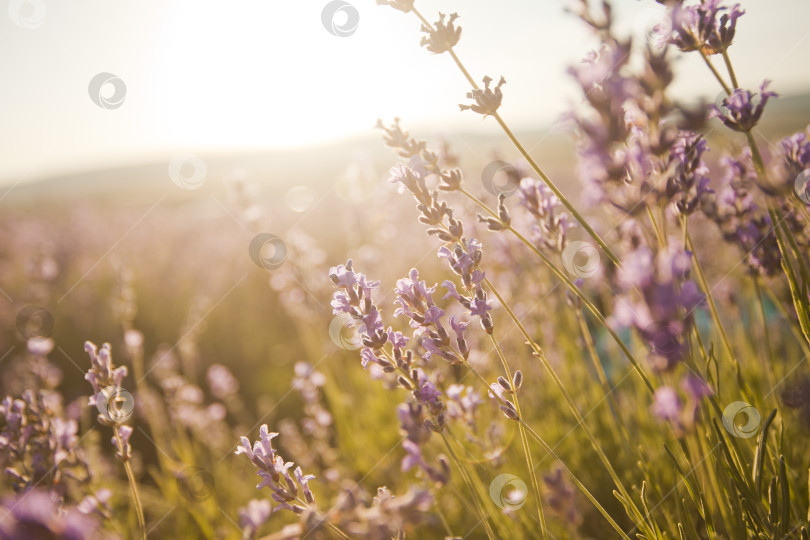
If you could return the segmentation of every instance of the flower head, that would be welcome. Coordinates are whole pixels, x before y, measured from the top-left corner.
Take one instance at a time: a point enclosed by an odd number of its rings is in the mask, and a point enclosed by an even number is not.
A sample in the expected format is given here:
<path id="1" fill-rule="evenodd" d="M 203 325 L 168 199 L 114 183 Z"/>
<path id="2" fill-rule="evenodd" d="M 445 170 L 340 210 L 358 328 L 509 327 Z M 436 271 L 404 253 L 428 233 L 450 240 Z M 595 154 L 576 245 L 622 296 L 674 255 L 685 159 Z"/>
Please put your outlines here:
<path id="1" fill-rule="evenodd" d="M 269 432 L 267 424 L 260 426 L 260 439 L 254 442 L 252 447 L 248 438 L 243 436 L 235 452 L 236 455 L 246 454 L 257 471 L 262 480 L 256 487 L 260 489 L 267 487 L 272 491 L 272 497 L 278 504 L 278 508 L 286 509 L 298 514 L 303 512 L 304 508 L 294 503 L 298 498 L 300 488 L 309 504 L 315 501 L 307 483 L 315 477 L 310 475 L 304 475 L 299 466 L 294 472 L 296 480 L 289 474 L 289 470 L 293 467 L 294 463 L 285 461 L 272 446 L 272 439 L 276 437 L 279 433 Z"/>
<path id="2" fill-rule="evenodd" d="M 752 94 L 749 90 L 737 89 L 722 101 L 722 107 L 713 109 L 709 116 L 719 118 L 728 128 L 742 132 L 748 132 L 757 124 L 763 112 L 769 98 L 779 96 L 775 92 L 765 91 L 771 81 L 765 80 L 760 87 L 759 98 L 755 99 L 756 93 Z"/>
<path id="3" fill-rule="evenodd" d="M 473 105 L 459 104 L 460 110 L 471 110 L 484 116 L 495 114 L 500 105 L 503 97 L 501 87 L 505 84 L 505 80 L 502 76 L 494 89 L 490 88 L 492 80 L 488 75 L 483 78 L 484 85 L 484 89 L 477 88 L 468 93 L 467 97 L 475 102 Z"/>
<path id="4" fill-rule="evenodd" d="M 705 0 L 699 4 L 686 6 L 682 4 L 676 4 L 672 11 L 673 25 L 673 30 L 670 41 L 682 51 L 699 51 L 704 54 L 711 55 L 722 52 L 730 46 L 735 35 L 737 19 L 745 13 L 737 3 L 728 8 L 720 5 L 723 0 Z"/>
<path id="5" fill-rule="evenodd" d="M 448 51 L 457 44 L 460 38 L 462 29 L 454 25 L 454 21 L 460 16 L 456 13 L 451 14 L 446 24 L 445 21 L 445 14 L 439 12 L 439 19 L 431 26 L 422 25 L 421 30 L 428 35 L 423 36 L 420 44 L 426 47 L 430 52 L 438 54 Z"/>
<path id="6" fill-rule="evenodd" d="M 239 521 L 239 525 L 242 530 L 244 535 L 248 538 L 254 538 L 258 530 L 268 519 L 272 511 L 272 506 L 269 500 L 263 499 L 251 499 L 245 507 L 238 509 Z"/>

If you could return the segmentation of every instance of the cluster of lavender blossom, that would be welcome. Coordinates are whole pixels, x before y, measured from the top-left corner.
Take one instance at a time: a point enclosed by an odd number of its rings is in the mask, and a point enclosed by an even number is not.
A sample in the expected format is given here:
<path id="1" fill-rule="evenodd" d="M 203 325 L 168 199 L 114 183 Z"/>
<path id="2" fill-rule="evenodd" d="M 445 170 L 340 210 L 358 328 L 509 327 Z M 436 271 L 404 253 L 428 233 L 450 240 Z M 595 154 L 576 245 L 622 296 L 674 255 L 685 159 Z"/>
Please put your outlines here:
<path id="1" fill-rule="evenodd" d="M 598 39 L 601 46 L 569 71 L 585 99 L 568 117 L 575 128 L 582 201 L 592 213 L 587 220 L 533 159 L 501 115 L 506 79 L 473 79 L 454 50 L 462 35 L 457 12 L 427 21 L 412 0 L 376 0 L 421 21 L 421 47 L 452 60 L 471 87 L 459 109 L 498 123 L 524 158 L 508 171 L 519 197 L 478 195 L 446 143 L 435 150 L 403 129 L 399 119 L 377 126 L 402 161 L 389 169 L 389 182 L 411 197 L 444 276 L 430 266 L 411 269 L 393 285 L 390 305 L 377 282 L 355 268 L 354 260 L 326 269 L 327 252 L 301 230 L 290 231 L 289 261 L 268 278 L 288 321 L 309 330 L 330 311 L 312 300 L 332 286 L 331 315 L 352 319 L 360 339 L 359 366 L 386 392 L 378 399 L 358 388 L 382 417 L 398 423 L 393 466 L 382 471 L 352 469 L 346 437 L 361 439 L 356 418 L 349 418 L 336 392 L 351 382 L 331 380 L 344 359 L 330 351 L 321 372 L 311 355 L 321 353 L 302 337 L 289 390 L 300 403 L 293 418 L 274 417 L 276 398 L 258 423 L 243 385 L 223 363 L 202 368 L 201 325 L 209 306 L 198 297 L 174 346 L 159 346 L 150 362 L 144 362 L 144 334 L 135 329 L 136 303 L 132 273 L 118 267 L 120 284 L 113 308 L 131 366 L 114 364 L 110 344 L 84 343 L 89 359 L 90 406 L 99 411 L 97 426 L 87 421 L 86 396 L 64 407 L 57 389 L 63 375 L 47 358 L 56 345 L 48 336 L 26 336 L 25 352 L 1 376 L 10 395 L 0 402 L 0 461 L 10 489 L 0 504 L 0 539 L 41 538 L 96 539 L 115 534 L 143 538 L 160 523 L 166 505 L 182 516 L 175 522 L 210 538 L 294 540 L 329 538 L 388 540 L 442 533 L 449 540 L 470 536 L 533 538 L 540 536 L 589 537 L 604 534 L 605 522 L 621 538 L 808 538 L 806 485 L 796 480 L 806 457 L 800 433 L 783 407 L 809 410 L 803 379 L 779 402 L 777 376 L 792 380 L 795 366 L 779 358 L 810 357 L 810 211 L 810 126 L 763 149 L 757 128 L 775 94 L 764 80 L 755 90 L 740 87 L 729 55 L 744 9 L 720 0 L 663 0 L 666 34 L 640 46 L 617 32 L 611 3 L 573 0 L 573 11 Z M 700 56 L 726 96 L 713 106 L 686 106 L 672 93 L 674 51 Z M 516 495 L 534 499 L 531 517 L 492 492 L 496 469 L 510 474 L 521 449 L 531 487 Z M 572 280 L 555 262 L 589 235 L 602 267 L 593 277 Z M 725 403 L 758 409 L 774 407 L 754 445 L 745 446 Z M 243 222 L 257 229 L 262 216 L 247 178 L 236 176 L 230 189 Z M 44 296 L 60 265 L 45 248 L 32 259 L 29 272 Z M 730 136 L 739 150 L 725 156 L 709 147 L 710 125 Z M 211 484 L 198 498 L 184 481 L 186 467 L 204 471 Z M 255 492 L 243 489 L 238 477 L 250 466 L 260 479 Z M 230 497 L 235 517 L 214 525 Z M 111 444 L 94 444 L 93 431 L 112 434 Z M 135 376 L 136 399 L 123 387 L 131 370 Z M 641 380 L 624 384 L 623 369 L 639 374 Z M 276 520 L 282 523 L 270 537 L 261 535 Z M 154 450 L 155 461 L 144 465 L 146 450 Z"/>

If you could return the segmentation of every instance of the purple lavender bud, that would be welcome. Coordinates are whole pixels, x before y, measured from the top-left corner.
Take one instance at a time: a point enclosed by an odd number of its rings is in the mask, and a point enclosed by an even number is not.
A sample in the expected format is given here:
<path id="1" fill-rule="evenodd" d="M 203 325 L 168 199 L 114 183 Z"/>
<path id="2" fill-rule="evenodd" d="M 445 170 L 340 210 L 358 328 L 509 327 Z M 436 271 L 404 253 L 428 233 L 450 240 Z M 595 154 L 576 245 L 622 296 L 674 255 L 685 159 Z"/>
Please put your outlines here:
<path id="1" fill-rule="evenodd" d="M 118 435 L 112 438 L 112 442 L 116 449 L 116 456 L 123 461 L 128 461 L 131 457 L 131 448 L 129 441 L 131 435 L 133 431 L 131 427 L 126 425 L 119 425 L 113 429 L 117 429 Z M 120 438 L 120 444 L 118 443 Z"/>
<path id="2" fill-rule="evenodd" d="M 314 496 L 309 488 L 308 483 L 310 480 L 315 479 L 315 475 L 304 475 L 299 465 L 294 471 L 295 476 L 296 480 L 301 487 L 303 492 L 305 496 L 305 500 L 310 504 L 314 503 Z"/>
<path id="3" fill-rule="evenodd" d="M 0 522 L 0 538 L 11 540 L 22 540 L 58 538 L 64 540 L 91 540 L 99 538 L 101 533 L 97 521 L 91 517 L 83 514 L 71 507 L 64 507 L 60 509 L 54 499 L 55 495 L 40 489 L 34 489 L 20 494 L 13 498 L 8 497 L 3 500 L 3 518 Z"/>
<path id="4" fill-rule="evenodd" d="M 523 376 L 521 371 L 519 370 L 518 370 L 514 373 L 513 378 L 513 386 L 515 390 L 519 390 L 521 388 L 523 380 Z"/>
<path id="5" fill-rule="evenodd" d="M 212 364 L 208 369 L 206 375 L 208 386 L 211 391 L 212 395 L 218 399 L 223 399 L 239 392 L 239 383 L 228 368 L 220 364 Z"/>
<path id="6" fill-rule="evenodd" d="M 699 401 L 706 397 L 713 395 L 713 391 L 709 385 L 700 377 L 690 372 L 681 379 L 681 388 L 695 401 Z"/>
<path id="7" fill-rule="evenodd" d="M 710 117 L 717 117 L 730 129 L 742 132 L 748 132 L 757 124 L 763 112 L 769 98 L 779 96 L 775 92 L 765 91 L 770 82 L 766 80 L 760 85 L 759 99 L 755 102 L 754 97 L 758 94 L 752 94 L 749 90 L 737 89 L 722 101 L 722 108 L 715 107 L 710 114 Z"/>
<path id="8" fill-rule="evenodd" d="M 511 402 L 507 400 L 504 404 L 500 406 L 500 409 L 508 419 L 517 421 L 519 420 L 519 416 L 514 406 Z"/>
<path id="9" fill-rule="evenodd" d="M 666 421 L 678 421 L 681 415 L 683 409 L 683 405 L 675 390 L 671 387 L 667 386 L 662 386 L 655 390 L 654 401 L 652 408 L 655 415 L 659 418 Z"/>
<path id="10" fill-rule="evenodd" d="M 239 527 L 242 529 L 244 536 L 250 539 L 254 538 L 261 527 L 268 519 L 272 511 L 272 506 L 269 500 L 263 499 L 252 499 L 243 507 L 238 510 L 239 520 Z"/>
<path id="11" fill-rule="evenodd" d="M 745 13 L 738 4 L 734 4 L 727 13 L 728 8 L 720 5 L 722 0 L 706 0 L 700 4 L 685 6 L 681 4 L 676 4 L 672 11 L 673 23 L 673 33 L 670 41 L 684 52 L 693 51 L 700 51 L 704 54 L 709 55 L 720 53 L 731 45 L 736 31 L 736 20 Z"/>

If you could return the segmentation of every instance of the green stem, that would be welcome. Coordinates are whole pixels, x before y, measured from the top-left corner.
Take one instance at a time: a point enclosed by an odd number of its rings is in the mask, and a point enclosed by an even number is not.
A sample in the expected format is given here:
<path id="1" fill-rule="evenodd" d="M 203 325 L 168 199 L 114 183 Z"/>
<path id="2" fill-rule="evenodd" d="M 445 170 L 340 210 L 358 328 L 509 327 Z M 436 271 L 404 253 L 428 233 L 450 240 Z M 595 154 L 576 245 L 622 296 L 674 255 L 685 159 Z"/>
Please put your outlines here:
<path id="1" fill-rule="evenodd" d="M 756 296 L 758 301 L 760 314 L 762 319 L 764 347 L 766 351 L 766 357 L 768 360 L 768 369 L 766 370 L 770 388 L 776 388 L 776 382 L 774 379 L 774 372 L 775 364 L 771 342 L 770 333 L 761 285 L 758 277 L 753 275 L 752 280 L 754 285 Z"/>
<path id="2" fill-rule="evenodd" d="M 518 425 L 524 453 L 536 501 L 536 507 L 541 528 L 542 539 L 547 539 L 547 527 L 543 510 L 539 484 L 537 480 L 533 460 L 526 433 L 525 428 L 522 423 Z M 518 389 L 514 386 L 512 373 L 505 357 L 498 343 L 493 334 L 488 334 L 497 352 L 505 372 L 507 381 L 511 384 L 514 400 L 514 404 L 519 418 L 522 418 L 521 409 L 518 396 Z"/>
<path id="3" fill-rule="evenodd" d="M 555 453 L 553 449 L 521 418 L 519 422 L 526 430 L 543 448 L 547 453 L 555 457 L 570 476 L 572 480 L 577 487 L 585 496 L 592 503 L 608 522 L 618 533 L 624 540 L 630 540 L 627 535 L 598 501 L 582 483 Z"/>
<path id="4" fill-rule="evenodd" d="M 610 460 L 604 452 L 597 440 L 585 423 L 575 403 L 543 351 L 537 344 L 494 286 L 488 279 L 484 277 L 484 282 L 497 298 L 512 320 L 516 325 L 526 341 L 532 349 L 535 356 L 539 359 L 561 393 L 578 424 L 582 428 L 606 470 L 621 494 L 628 510 L 632 510 L 638 522 L 643 523 L 643 517 L 612 465 Z"/>
<path id="5" fill-rule="evenodd" d="M 606 330 L 631 364 L 651 394 L 654 394 L 655 390 L 653 385 L 641 366 L 618 334 L 608 325 L 605 317 L 587 296 L 560 270 L 554 265 L 550 259 L 531 242 L 510 225 L 503 224 L 506 229 L 514 235 L 545 263 L 552 273 L 565 284 L 569 291 L 582 301 L 582 302 Z M 462 188 L 458 190 L 497 219 L 497 215 L 488 206 L 473 195 Z"/>
<path id="6" fill-rule="evenodd" d="M 734 367 L 737 368 L 737 361 L 733 351 L 728 337 L 723 324 L 720 318 L 718 310 L 701 265 L 695 250 L 691 236 L 687 231 L 686 238 L 689 249 L 692 253 L 692 258 L 700 286 L 705 291 L 711 314 L 720 335 L 724 347 Z"/>
<path id="7" fill-rule="evenodd" d="M 739 88 L 739 84 L 734 70 L 728 54 L 727 49 L 722 50 L 722 55 L 734 89 Z"/>
<path id="8" fill-rule="evenodd" d="M 490 540 L 495 540 L 494 533 L 483 509 L 480 504 L 476 495 L 474 486 L 466 470 L 463 469 L 460 461 L 455 454 L 444 432 L 439 432 L 454 464 L 471 493 L 475 507 L 481 521 L 484 525 L 487 535 Z M 407 369 L 398 366 L 397 369 L 413 388 L 417 386 Z M 384 349 L 379 350 L 393 365 L 397 365 L 395 359 Z M 439 425 L 438 421 L 434 418 L 434 422 Z M 476 372 L 477 375 L 481 376 Z"/>
<path id="9" fill-rule="evenodd" d="M 720 74 L 713 65 L 707 55 L 702 51 L 700 51 L 701 56 L 706 64 L 721 86 L 726 93 L 727 94 L 731 94 L 731 89 L 726 82 L 725 82 Z"/>
<path id="10" fill-rule="evenodd" d="M 616 266 L 621 266 L 620 260 L 565 196 L 548 176 L 520 142 L 498 112 L 494 112 L 491 116 L 493 116 L 515 147 L 547 186 L 556 196 L 581 226 L 601 248 Z M 473 89 L 479 89 L 479 87 L 452 48 L 447 51 Z M 411 8 L 413 12 L 427 28 L 433 28 L 432 24 L 415 8 Z"/>
<path id="11" fill-rule="evenodd" d="M 139 525 L 140 536 L 143 540 L 147 539 L 145 518 L 137 484 L 135 477 L 128 459 L 123 459 L 124 468 L 129 482 Z M 123 451 L 124 446 L 118 430 L 118 426 L 116 423 L 113 427 L 114 436 L 117 442 L 118 448 Z"/>

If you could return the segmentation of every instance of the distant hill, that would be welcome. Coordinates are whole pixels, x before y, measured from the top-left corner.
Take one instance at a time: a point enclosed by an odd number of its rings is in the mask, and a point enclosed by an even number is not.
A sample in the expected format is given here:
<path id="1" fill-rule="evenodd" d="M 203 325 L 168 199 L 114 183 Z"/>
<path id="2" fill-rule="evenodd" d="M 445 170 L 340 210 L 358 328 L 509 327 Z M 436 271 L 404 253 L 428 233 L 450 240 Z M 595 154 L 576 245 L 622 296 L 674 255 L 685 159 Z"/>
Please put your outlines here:
<path id="1" fill-rule="evenodd" d="M 200 154 L 207 167 L 207 177 L 199 193 L 218 192 L 224 189 L 224 180 L 238 169 L 243 169 L 251 179 L 261 184 L 266 195 L 282 194 L 290 186 L 305 185 L 317 188 L 332 184 L 355 160 L 364 159 L 380 177 L 399 159 L 391 149 L 384 146 L 381 136 L 367 136 L 321 145 L 290 150 L 272 150 L 210 155 Z M 182 199 L 187 193 L 170 183 L 167 162 L 153 162 L 135 166 L 89 171 L 44 179 L 16 186 L 5 199 L 3 203 L 26 206 L 46 200 L 70 201 L 79 198 L 105 199 L 126 197 L 135 200 L 141 198 L 154 200 L 154 193 L 163 192 Z M 522 132 L 517 135 L 537 160 L 563 186 L 573 177 L 572 162 L 574 152 L 569 130 L 561 126 Z M 520 156 L 501 132 L 489 135 L 449 133 L 447 139 L 454 152 L 458 153 L 468 170 L 479 170 L 494 159 L 515 160 Z M 810 93 L 783 97 L 771 101 L 759 129 L 764 136 L 774 139 L 805 128 L 810 121 Z M 434 141 L 429 129 L 411 129 L 418 136 Z"/>

